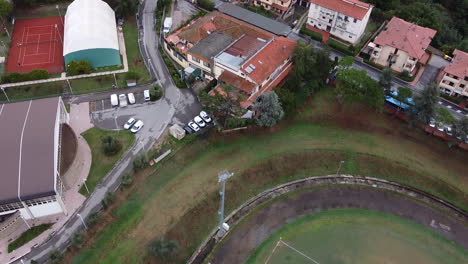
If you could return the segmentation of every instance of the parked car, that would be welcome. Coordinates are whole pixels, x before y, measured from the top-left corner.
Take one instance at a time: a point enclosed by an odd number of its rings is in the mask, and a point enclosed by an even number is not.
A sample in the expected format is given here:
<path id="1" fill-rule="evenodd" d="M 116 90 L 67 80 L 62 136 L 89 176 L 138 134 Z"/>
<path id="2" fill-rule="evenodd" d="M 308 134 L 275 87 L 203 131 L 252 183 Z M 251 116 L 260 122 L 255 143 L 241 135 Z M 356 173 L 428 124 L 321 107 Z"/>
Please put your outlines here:
<path id="1" fill-rule="evenodd" d="M 451 126 L 447 125 L 445 126 L 444 127 L 445 133 L 450 136 L 451 136 L 453 135 L 452 128 Z"/>
<path id="2" fill-rule="evenodd" d="M 119 105 L 117 94 L 111 94 L 110 99 L 112 107 L 114 107 Z"/>
<path id="3" fill-rule="evenodd" d="M 199 116 L 207 123 L 210 123 L 212 120 L 208 114 L 204 111 L 201 111 Z"/>
<path id="4" fill-rule="evenodd" d="M 121 107 L 127 106 L 128 102 L 127 104 L 127 98 L 125 94 L 120 94 L 119 97 L 119 102 Z"/>
<path id="5" fill-rule="evenodd" d="M 186 134 L 190 134 L 194 133 L 194 130 L 190 127 L 187 125 L 186 125 L 182 128 L 185 130 Z"/>
<path id="6" fill-rule="evenodd" d="M 443 132 L 444 130 L 444 124 L 440 123 L 437 123 L 436 126 L 438 130 Z"/>
<path id="7" fill-rule="evenodd" d="M 195 123 L 201 128 L 205 127 L 206 125 L 206 124 L 200 116 L 195 116 L 194 119 Z"/>
<path id="8" fill-rule="evenodd" d="M 144 96 L 144 100 L 146 101 L 150 101 L 150 94 L 149 90 L 144 90 L 143 92 Z"/>
<path id="9" fill-rule="evenodd" d="M 429 126 L 431 127 L 435 127 L 436 126 L 436 122 L 434 118 L 430 118 L 429 122 Z"/>
<path id="10" fill-rule="evenodd" d="M 128 96 L 128 100 L 129 104 L 135 104 L 135 101 L 136 103 L 135 97 L 133 93 L 128 93 L 127 96 Z"/>
<path id="11" fill-rule="evenodd" d="M 132 117 L 132 118 L 129 119 L 124 125 L 124 129 L 129 129 L 136 123 L 136 119 Z"/>
<path id="12" fill-rule="evenodd" d="M 136 122 L 130 130 L 133 133 L 137 133 L 144 125 L 144 123 L 140 120 L 136 121 Z"/>
<path id="13" fill-rule="evenodd" d="M 188 125 L 194 132 L 198 132 L 200 129 L 200 128 L 197 124 L 192 121 L 191 120 L 188 124 Z"/>

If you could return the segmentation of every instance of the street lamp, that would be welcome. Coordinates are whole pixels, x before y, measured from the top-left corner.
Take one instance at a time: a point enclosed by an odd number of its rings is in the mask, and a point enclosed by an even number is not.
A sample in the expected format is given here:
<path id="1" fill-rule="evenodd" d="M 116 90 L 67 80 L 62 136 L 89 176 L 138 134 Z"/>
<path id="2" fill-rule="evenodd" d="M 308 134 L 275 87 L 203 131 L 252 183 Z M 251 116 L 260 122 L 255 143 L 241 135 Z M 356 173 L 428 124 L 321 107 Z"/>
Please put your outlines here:
<path id="1" fill-rule="evenodd" d="M 77 215 L 81 221 L 85 228 L 85 229 L 89 229 L 88 228 L 82 216 L 78 213 L 77 214 Z"/>
<path id="2" fill-rule="evenodd" d="M 341 160 L 339 164 L 339 165 L 336 175 L 339 175 L 339 172 L 341 168 L 345 161 L 343 160 Z"/>
<path id="3" fill-rule="evenodd" d="M 219 234 L 220 238 L 223 234 L 224 214 L 224 210 L 225 190 L 225 186 L 227 179 L 228 179 L 234 175 L 234 173 L 231 173 L 226 170 L 221 172 L 218 175 L 218 182 L 222 184 L 220 193 L 221 199 L 220 208 L 218 213 L 219 215 Z"/>
<path id="4" fill-rule="evenodd" d="M 84 178 L 83 183 L 88 194 L 90 194 L 88 187 L 86 183 L 86 178 L 85 180 Z"/>

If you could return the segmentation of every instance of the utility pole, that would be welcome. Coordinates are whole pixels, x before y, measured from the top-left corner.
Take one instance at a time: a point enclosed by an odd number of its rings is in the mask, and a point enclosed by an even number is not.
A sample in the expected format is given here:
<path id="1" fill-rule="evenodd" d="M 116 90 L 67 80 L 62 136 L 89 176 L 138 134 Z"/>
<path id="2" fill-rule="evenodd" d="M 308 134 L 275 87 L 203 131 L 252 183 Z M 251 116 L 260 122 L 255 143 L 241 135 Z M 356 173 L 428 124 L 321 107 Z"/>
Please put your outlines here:
<path id="1" fill-rule="evenodd" d="M 228 179 L 234 175 L 234 173 L 231 173 L 226 170 L 221 172 L 218 175 L 218 182 L 221 183 L 221 187 L 220 196 L 221 196 L 220 207 L 218 214 L 219 214 L 219 233 L 218 233 L 220 237 L 224 234 L 223 226 L 224 222 L 224 209 L 225 191 L 225 187 L 227 179 Z"/>
<path id="2" fill-rule="evenodd" d="M 88 228 L 82 216 L 78 213 L 77 215 L 81 221 L 85 228 L 85 229 L 89 229 Z"/>

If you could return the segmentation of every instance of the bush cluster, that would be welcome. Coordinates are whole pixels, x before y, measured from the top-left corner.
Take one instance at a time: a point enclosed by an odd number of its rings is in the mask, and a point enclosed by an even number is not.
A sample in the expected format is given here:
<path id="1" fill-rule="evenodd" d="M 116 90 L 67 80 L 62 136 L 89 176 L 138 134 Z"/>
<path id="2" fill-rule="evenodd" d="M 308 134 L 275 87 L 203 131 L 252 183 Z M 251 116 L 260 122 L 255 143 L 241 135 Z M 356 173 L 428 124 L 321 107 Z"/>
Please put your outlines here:
<path id="1" fill-rule="evenodd" d="M 9 73 L 2 75 L 1 80 L 2 83 L 14 83 L 28 81 L 44 79 L 48 79 L 49 78 L 49 74 L 47 70 L 40 69 L 36 69 L 26 73 L 19 73 L 15 72 Z"/>
<path id="2" fill-rule="evenodd" d="M 134 171 L 137 171 L 146 167 L 148 163 L 148 159 L 146 155 L 147 154 L 139 154 L 133 161 L 133 167 Z"/>
<path id="3" fill-rule="evenodd" d="M 237 118 L 229 118 L 227 121 L 227 128 L 230 129 L 236 128 L 243 127 L 250 125 L 254 123 L 254 121 L 253 119 Z"/>
<path id="4" fill-rule="evenodd" d="M 125 74 L 125 80 L 137 80 L 141 77 L 140 76 L 137 72 L 129 71 Z"/>
<path id="5" fill-rule="evenodd" d="M 307 29 L 305 25 L 301 28 L 300 33 L 308 36 L 315 40 L 320 41 L 322 41 L 322 35 L 320 33 L 312 31 L 312 30 Z"/>
<path id="6" fill-rule="evenodd" d="M 172 61 L 166 54 L 162 49 L 160 46 L 160 51 L 164 61 L 175 83 L 178 88 L 187 88 L 186 84 L 182 79 L 177 69 L 174 65 Z"/>
<path id="7" fill-rule="evenodd" d="M 448 100 L 454 103 L 459 104 L 463 101 L 463 98 L 459 97 L 454 97 L 444 93 L 441 93 L 440 96 L 447 100 Z"/>
<path id="8" fill-rule="evenodd" d="M 347 55 L 354 56 L 355 54 L 355 50 L 354 46 L 348 46 L 348 47 L 341 43 L 335 40 L 331 39 L 330 39 L 325 43 L 328 45 L 332 48 L 342 52 L 343 53 Z"/>
<path id="9" fill-rule="evenodd" d="M 150 89 L 150 100 L 153 101 L 159 100 L 163 95 L 163 91 L 161 87 L 162 86 L 156 85 Z"/>
<path id="10" fill-rule="evenodd" d="M 81 60 L 79 61 L 70 61 L 67 65 L 67 75 L 70 76 L 85 74 L 90 74 L 92 71 L 91 63 L 85 60 Z"/>
<path id="11" fill-rule="evenodd" d="M 209 0 L 198 0 L 197 2 L 200 7 L 209 11 L 213 11 L 215 6 L 214 2 L 213 2 Z"/>
<path id="12" fill-rule="evenodd" d="M 121 150 L 122 146 L 118 140 L 111 136 L 106 136 L 101 139 L 102 148 L 103 152 L 106 156 L 111 156 L 116 154 Z"/>

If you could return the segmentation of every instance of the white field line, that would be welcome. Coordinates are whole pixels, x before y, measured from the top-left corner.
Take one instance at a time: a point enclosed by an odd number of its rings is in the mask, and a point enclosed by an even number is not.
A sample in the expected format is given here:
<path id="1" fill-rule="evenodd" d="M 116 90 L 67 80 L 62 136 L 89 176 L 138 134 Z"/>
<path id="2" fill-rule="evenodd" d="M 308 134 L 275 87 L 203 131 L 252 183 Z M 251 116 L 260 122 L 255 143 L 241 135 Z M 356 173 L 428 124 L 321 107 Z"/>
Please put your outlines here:
<path id="1" fill-rule="evenodd" d="M 266 260 L 265 263 L 266 264 L 268 263 L 271 257 L 274 253 L 276 249 L 279 245 L 281 241 L 282 240 L 279 240 L 270 254 Z"/>
<path id="2" fill-rule="evenodd" d="M 298 250 L 291 246 L 285 242 L 281 240 L 279 241 L 281 242 L 291 249 L 298 253 L 309 260 L 316 264 L 320 264 L 320 263 L 311 258 Z"/>

